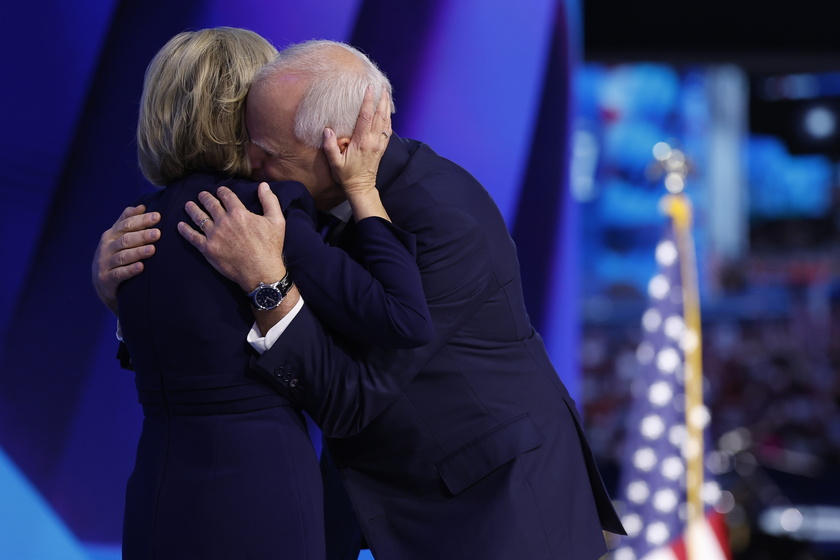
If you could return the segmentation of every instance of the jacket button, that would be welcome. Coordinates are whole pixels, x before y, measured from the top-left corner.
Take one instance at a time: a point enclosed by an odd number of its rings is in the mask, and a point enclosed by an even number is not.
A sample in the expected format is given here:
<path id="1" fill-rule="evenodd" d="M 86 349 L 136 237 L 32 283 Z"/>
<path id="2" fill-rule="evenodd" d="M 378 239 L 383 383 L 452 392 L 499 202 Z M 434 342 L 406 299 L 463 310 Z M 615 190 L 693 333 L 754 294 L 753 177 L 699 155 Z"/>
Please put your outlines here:
<path id="1" fill-rule="evenodd" d="M 284 368 L 282 366 L 277 368 L 273 372 L 276 377 L 281 377 L 284 372 Z"/>
<path id="2" fill-rule="evenodd" d="M 289 384 L 290 388 L 294 389 L 296 392 L 300 393 L 304 391 L 304 387 L 300 380 L 297 378 L 293 378 Z"/>

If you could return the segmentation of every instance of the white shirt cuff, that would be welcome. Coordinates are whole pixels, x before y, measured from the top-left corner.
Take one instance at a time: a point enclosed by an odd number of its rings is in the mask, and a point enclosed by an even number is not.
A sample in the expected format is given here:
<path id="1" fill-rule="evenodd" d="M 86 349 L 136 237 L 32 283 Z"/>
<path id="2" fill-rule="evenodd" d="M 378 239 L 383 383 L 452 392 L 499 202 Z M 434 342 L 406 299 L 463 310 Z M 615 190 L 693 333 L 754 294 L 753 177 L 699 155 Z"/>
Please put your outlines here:
<path id="1" fill-rule="evenodd" d="M 299 300 L 295 305 L 291 311 L 269 330 L 265 336 L 260 332 L 255 321 L 247 337 L 247 341 L 260 355 L 270 349 L 277 340 L 283 333 L 302 308 L 304 303 L 303 299 L 301 296 Z"/>

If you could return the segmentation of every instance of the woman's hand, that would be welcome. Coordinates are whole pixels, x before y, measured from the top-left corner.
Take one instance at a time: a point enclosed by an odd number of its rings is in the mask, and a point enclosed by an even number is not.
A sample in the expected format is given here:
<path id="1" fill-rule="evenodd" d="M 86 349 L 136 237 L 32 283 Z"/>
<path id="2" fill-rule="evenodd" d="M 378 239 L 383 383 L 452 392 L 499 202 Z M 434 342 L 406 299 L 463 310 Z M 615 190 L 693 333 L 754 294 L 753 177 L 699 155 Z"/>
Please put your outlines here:
<path id="1" fill-rule="evenodd" d="M 375 110 L 373 90 L 370 85 L 366 90 L 364 99 L 352 138 L 337 139 L 334 131 L 328 128 L 324 132 L 323 147 L 332 171 L 333 178 L 340 184 L 346 195 L 357 221 L 370 216 L 377 216 L 388 219 L 387 214 L 381 204 L 376 186 L 376 178 L 380 161 L 387 147 L 391 134 L 391 108 L 390 95 L 384 87 Z"/>

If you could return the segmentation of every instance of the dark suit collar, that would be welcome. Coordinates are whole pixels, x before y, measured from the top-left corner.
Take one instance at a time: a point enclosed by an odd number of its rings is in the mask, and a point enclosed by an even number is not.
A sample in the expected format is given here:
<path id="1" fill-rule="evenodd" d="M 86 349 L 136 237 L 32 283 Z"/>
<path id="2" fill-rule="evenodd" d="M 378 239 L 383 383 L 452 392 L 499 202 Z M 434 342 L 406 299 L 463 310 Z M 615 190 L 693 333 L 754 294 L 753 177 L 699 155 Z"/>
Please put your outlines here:
<path id="1" fill-rule="evenodd" d="M 376 186 L 382 192 L 386 191 L 387 189 L 401 173 L 408 163 L 412 153 L 416 148 L 418 143 L 412 140 L 400 138 L 395 132 L 391 137 L 378 169 Z"/>

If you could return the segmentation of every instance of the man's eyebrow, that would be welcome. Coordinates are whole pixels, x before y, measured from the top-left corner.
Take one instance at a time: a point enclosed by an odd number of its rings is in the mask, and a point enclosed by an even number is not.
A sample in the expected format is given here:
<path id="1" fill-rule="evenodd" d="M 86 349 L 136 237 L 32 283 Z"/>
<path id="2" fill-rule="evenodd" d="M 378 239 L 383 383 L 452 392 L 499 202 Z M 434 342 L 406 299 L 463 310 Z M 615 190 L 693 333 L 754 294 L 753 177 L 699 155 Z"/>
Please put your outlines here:
<path id="1" fill-rule="evenodd" d="M 250 142 L 255 145 L 263 151 L 270 156 L 276 156 L 278 153 L 271 149 L 264 144 L 254 139 L 249 136 Z"/>
<path id="2" fill-rule="evenodd" d="M 243 123 L 247 137 L 249 142 L 255 145 L 267 154 L 271 156 L 277 156 L 276 152 L 270 149 L 264 144 L 256 140 L 254 140 L 250 132 L 246 123 Z"/>

